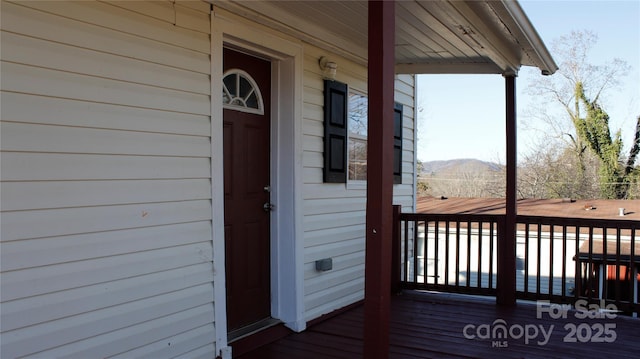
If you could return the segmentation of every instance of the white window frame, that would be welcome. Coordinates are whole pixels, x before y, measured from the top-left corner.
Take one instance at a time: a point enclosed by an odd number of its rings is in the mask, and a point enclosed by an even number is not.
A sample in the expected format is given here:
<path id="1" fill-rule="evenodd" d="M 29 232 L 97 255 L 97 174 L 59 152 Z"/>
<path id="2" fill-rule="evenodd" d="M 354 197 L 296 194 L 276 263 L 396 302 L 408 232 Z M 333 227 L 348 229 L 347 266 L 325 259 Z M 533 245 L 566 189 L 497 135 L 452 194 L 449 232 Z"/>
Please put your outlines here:
<path id="1" fill-rule="evenodd" d="M 347 186 L 350 188 L 362 188 L 366 187 L 367 181 L 366 179 L 352 179 L 350 174 L 351 156 L 351 144 L 353 140 L 364 141 L 368 144 L 368 136 L 366 135 L 358 134 L 351 131 L 350 110 L 350 103 L 352 95 L 361 96 L 367 99 L 367 112 L 368 110 L 368 96 L 364 91 L 355 90 L 350 88 L 349 90 L 348 99 L 349 103 L 348 104 L 348 112 L 347 116 L 348 126 L 347 134 L 348 138 L 347 151 Z M 368 111 L 367 113 L 367 129 L 368 127 Z M 367 159 L 365 163 L 369 161 Z"/>
<path id="2" fill-rule="evenodd" d="M 264 107 L 262 95 L 259 87 L 251 75 L 243 70 L 234 68 L 226 71 L 223 75 L 223 98 L 229 98 L 229 103 L 223 101 L 223 108 L 254 114 L 263 115 L 264 113 Z M 236 92 L 240 91 L 240 79 L 243 78 L 251 85 L 251 92 L 243 98 L 237 93 L 231 94 L 224 82 L 224 80 L 229 76 L 236 76 Z M 251 94 L 255 94 L 257 104 L 257 108 L 249 107 L 246 102 L 246 101 Z M 241 101 L 242 105 L 233 103 L 236 101 Z"/>

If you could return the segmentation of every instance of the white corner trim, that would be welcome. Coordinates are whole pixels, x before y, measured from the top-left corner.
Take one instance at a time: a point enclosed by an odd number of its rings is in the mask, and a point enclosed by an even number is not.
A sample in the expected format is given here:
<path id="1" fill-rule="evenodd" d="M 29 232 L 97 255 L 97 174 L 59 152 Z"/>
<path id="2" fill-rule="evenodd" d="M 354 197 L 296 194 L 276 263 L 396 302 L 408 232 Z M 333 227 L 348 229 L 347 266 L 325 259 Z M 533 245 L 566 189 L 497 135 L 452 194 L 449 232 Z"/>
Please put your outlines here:
<path id="1" fill-rule="evenodd" d="M 277 120 L 272 121 L 272 182 L 275 191 L 272 198 L 277 205 L 272 221 L 271 247 L 272 251 L 271 277 L 272 289 L 272 316 L 281 320 L 294 331 L 301 331 L 305 329 L 303 305 L 304 272 L 302 222 L 301 209 L 302 197 L 301 193 L 302 185 L 302 120 L 301 106 L 302 72 L 302 53 L 273 63 L 273 85 L 272 98 L 277 99 L 272 118 Z"/>
<path id="2" fill-rule="evenodd" d="M 214 308 L 215 348 L 224 358 L 225 348 L 228 348 L 226 304 L 225 244 L 224 239 L 224 174 L 222 170 L 224 166 L 223 149 L 223 115 L 222 90 L 219 84 L 223 77 L 222 66 L 223 55 L 222 50 L 223 38 L 222 33 L 215 28 L 212 13 L 211 20 L 211 130 L 211 170 L 212 192 L 212 233 Z M 220 94 L 219 101 L 215 101 L 216 93 Z M 228 353 L 230 359 L 230 349 Z"/>
<path id="3" fill-rule="evenodd" d="M 223 359 L 232 359 L 232 348 L 228 346 L 226 346 L 222 348 L 217 352 L 219 353 L 218 355 Z"/>

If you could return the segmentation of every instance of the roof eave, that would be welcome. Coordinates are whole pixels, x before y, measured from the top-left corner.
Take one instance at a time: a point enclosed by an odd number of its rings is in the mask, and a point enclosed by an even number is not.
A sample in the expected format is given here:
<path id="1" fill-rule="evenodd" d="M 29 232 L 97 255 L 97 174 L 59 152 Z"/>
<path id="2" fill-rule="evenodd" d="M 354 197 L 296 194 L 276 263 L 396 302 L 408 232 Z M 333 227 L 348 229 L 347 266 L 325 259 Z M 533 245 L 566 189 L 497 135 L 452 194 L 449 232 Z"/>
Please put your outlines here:
<path id="1" fill-rule="evenodd" d="M 501 0 L 499 1 L 512 18 L 527 41 L 532 47 L 535 53 L 534 61 L 537 62 L 537 66 L 543 75 L 551 75 L 557 71 L 558 67 L 544 43 L 522 8 L 517 1 L 507 0 Z"/>

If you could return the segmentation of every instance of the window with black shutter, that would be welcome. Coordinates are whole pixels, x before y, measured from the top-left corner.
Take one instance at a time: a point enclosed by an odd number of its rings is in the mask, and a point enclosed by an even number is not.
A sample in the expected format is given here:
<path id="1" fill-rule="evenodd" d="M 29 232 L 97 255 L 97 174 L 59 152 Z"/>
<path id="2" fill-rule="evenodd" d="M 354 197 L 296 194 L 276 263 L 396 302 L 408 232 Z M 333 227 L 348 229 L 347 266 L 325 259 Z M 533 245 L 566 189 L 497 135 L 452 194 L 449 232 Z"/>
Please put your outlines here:
<path id="1" fill-rule="evenodd" d="M 394 155 L 393 171 L 394 175 L 394 184 L 402 184 L 402 150 L 403 114 L 403 108 L 402 104 L 395 103 L 394 112 L 394 143 L 393 147 Z"/>
<path id="2" fill-rule="evenodd" d="M 346 183 L 347 175 L 347 109 L 348 85 L 336 81 L 324 80 L 324 168 L 323 172 L 324 182 L 329 183 Z"/>
<path id="3" fill-rule="evenodd" d="M 355 92 L 349 93 L 347 85 L 336 81 L 325 80 L 324 85 L 325 96 L 324 101 L 324 127 L 325 131 L 324 144 L 324 183 L 344 183 L 348 181 L 366 181 L 367 157 L 367 139 L 368 121 L 367 117 L 368 101 L 366 96 Z M 394 113 L 393 168 L 394 184 L 402 184 L 402 154 L 403 106 L 395 102 Z"/>

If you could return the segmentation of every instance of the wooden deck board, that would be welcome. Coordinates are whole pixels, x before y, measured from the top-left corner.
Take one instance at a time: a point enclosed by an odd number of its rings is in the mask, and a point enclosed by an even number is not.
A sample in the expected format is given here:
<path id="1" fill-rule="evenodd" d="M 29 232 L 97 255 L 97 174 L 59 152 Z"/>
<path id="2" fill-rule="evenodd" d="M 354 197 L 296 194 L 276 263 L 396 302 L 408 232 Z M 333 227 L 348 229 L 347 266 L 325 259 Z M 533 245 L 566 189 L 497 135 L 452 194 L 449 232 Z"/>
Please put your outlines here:
<path id="1" fill-rule="evenodd" d="M 640 319 L 620 316 L 614 319 L 578 319 L 573 311 L 567 312 L 567 318 L 553 319 L 546 314 L 537 319 L 535 304 L 521 302 L 514 308 L 497 307 L 492 299 L 447 294 L 406 291 L 392 300 L 390 330 L 390 358 L 398 359 L 433 358 L 484 358 L 489 357 L 512 358 L 564 358 L 568 357 L 591 358 L 613 357 L 618 358 L 636 358 L 640 350 Z M 309 327 L 305 332 L 291 335 L 239 357 L 243 359 L 260 358 L 361 358 L 363 350 L 362 346 L 364 314 L 362 305 Z M 497 318 L 506 321 L 507 327 L 531 325 L 542 326 L 547 330 L 554 325 L 549 341 L 544 345 L 538 345 L 537 341 L 542 339 L 542 334 L 528 343 L 521 339 L 507 338 L 507 348 L 492 347 L 492 339 L 467 339 L 462 332 L 467 324 L 477 325 L 492 324 Z M 585 342 L 567 343 L 563 341 L 568 332 L 564 325 L 587 326 L 591 327 L 606 323 L 615 324 L 616 341 L 612 343 L 601 343 Z"/>

